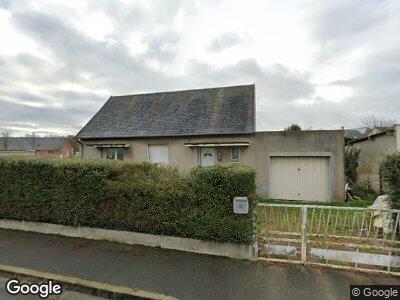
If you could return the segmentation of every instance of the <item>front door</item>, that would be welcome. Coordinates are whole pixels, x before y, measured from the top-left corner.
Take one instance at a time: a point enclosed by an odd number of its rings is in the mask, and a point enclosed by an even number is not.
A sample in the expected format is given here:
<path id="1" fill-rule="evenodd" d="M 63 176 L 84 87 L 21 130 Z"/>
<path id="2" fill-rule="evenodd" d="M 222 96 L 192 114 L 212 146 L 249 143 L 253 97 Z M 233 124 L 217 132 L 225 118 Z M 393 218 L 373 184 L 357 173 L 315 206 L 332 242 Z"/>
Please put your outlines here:
<path id="1" fill-rule="evenodd" d="M 200 165 L 203 166 L 210 166 L 215 165 L 217 161 L 216 152 L 215 148 L 200 148 Z"/>

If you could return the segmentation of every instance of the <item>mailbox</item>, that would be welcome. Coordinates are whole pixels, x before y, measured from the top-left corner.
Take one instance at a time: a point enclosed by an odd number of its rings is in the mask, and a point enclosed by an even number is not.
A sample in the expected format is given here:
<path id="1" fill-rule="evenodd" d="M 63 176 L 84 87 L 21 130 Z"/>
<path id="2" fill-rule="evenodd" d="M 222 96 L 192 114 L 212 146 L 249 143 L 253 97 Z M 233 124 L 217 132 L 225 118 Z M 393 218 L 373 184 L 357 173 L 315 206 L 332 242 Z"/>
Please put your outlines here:
<path id="1" fill-rule="evenodd" d="M 248 214 L 249 210 L 249 206 L 248 199 L 247 197 L 235 197 L 233 201 L 233 203 L 234 213 L 239 214 Z"/>

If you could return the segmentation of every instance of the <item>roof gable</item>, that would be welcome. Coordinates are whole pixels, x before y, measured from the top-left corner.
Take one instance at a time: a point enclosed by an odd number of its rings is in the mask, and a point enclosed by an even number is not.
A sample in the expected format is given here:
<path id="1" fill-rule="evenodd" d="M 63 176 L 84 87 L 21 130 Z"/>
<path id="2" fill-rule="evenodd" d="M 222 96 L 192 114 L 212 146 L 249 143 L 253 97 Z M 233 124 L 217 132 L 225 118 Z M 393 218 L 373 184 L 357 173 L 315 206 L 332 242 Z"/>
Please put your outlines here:
<path id="1" fill-rule="evenodd" d="M 105 104 L 77 135 L 78 138 L 110 138 L 143 137 L 224 134 L 254 133 L 255 105 L 254 101 L 255 91 L 255 85 L 237 86 L 205 89 L 158 93 L 110 97 Z"/>

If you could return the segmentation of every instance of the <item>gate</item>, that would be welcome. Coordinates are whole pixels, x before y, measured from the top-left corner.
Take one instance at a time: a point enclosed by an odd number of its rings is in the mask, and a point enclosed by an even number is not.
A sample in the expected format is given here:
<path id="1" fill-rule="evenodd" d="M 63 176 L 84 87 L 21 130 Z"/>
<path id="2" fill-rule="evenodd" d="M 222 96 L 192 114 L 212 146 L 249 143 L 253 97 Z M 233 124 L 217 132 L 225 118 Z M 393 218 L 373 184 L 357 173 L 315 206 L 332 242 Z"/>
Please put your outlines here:
<path id="1" fill-rule="evenodd" d="M 257 209 L 258 219 L 258 255 L 260 259 L 294 261 L 302 263 L 335 265 L 342 268 L 354 268 L 380 270 L 400 275 L 400 211 L 393 209 L 376 209 L 366 208 L 308 205 L 265 204 L 260 202 Z"/>

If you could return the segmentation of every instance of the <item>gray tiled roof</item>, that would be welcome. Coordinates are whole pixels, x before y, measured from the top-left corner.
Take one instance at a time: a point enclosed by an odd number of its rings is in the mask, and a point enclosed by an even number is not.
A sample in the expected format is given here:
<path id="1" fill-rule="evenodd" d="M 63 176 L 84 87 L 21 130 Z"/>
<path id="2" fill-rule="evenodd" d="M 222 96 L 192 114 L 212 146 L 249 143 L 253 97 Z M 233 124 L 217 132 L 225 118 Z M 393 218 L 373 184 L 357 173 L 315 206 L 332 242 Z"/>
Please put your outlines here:
<path id="1" fill-rule="evenodd" d="M 112 96 L 87 124 L 83 128 L 77 135 L 77 138 L 108 138 L 174 136 L 189 136 L 213 134 L 232 134 L 253 133 L 255 129 L 255 85 L 250 85 L 169 92 L 120 96 Z"/>
<path id="2" fill-rule="evenodd" d="M 45 150 L 60 150 L 63 146 L 65 141 L 65 137 L 35 137 L 34 139 L 31 137 L 9 137 L 7 144 L 7 150 L 6 147 L 5 137 L 0 137 L 0 151 L 8 150 L 9 151 L 22 151 Z M 35 147 L 32 146 L 35 144 Z"/>

